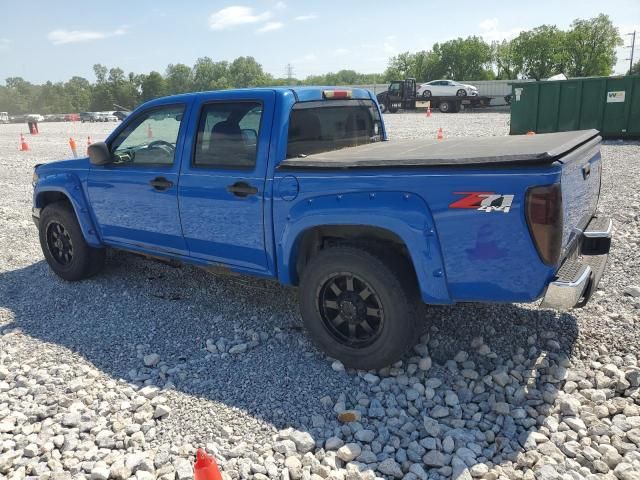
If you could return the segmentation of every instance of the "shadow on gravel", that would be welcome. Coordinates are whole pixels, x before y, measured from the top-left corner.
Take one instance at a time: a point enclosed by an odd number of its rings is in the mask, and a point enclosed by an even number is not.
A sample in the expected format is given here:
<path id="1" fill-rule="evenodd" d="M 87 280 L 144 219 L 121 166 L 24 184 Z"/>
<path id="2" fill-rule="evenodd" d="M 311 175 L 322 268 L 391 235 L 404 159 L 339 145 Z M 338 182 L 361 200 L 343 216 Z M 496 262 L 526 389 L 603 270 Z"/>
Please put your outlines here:
<path id="1" fill-rule="evenodd" d="M 240 409 L 279 428 L 290 426 L 311 432 L 316 439 L 323 439 L 341 430 L 345 441 L 353 439 L 347 428 L 339 425 L 331 408 L 340 399 L 350 408 L 362 409 L 364 427 L 377 430 L 382 438 L 404 449 L 417 442 L 422 456 L 431 447 L 442 450 L 445 436 L 452 436 L 456 448 L 472 449 L 474 460 L 464 459 L 467 464 L 513 460 L 543 423 L 566 378 L 565 366 L 579 332 L 574 316 L 514 305 L 467 305 L 429 308 L 428 351 L 434 362 L 426 372 L 417 367 L 420 357 L 415 351 L 407 355 L 405 368 L 378 372 L 380 377 L 395 376 L 396 380 L 383 388 L 385 380 L 373 386 L 356 376 L 334 371 L 309 343 L 301 329 L 294 290 L 267 281 L 230 277 L 215 277 L 191 267 L 174 268 L 124 253 L 112 253 L 104 273 L 85 282 L 67 283 L 57 278 L 42 261 L 25 268 L 0 274 L 0 306 L 13 313 L 14 322 L 0 326 L 5 331 L 16 327 L 28 335 L 75 351 L 107 374 L 139 385 L 151 383 L 164 387 L 169 381 L 178 391 Z M 433 397 L 410 398 L 408 388 L 435 378 L 442 382 Z M 431 422 L 435 407 L 444 406 L 447 390 L 455 392 L 460 403 L 450 402 L 448 415 Z M 210 350 L 228 350 L 230 345 L 245 344 L 246 352 L 223 355 L 206 350 L 208 338 Z M 143 355 L 158 354 L 161 363 L 152 369 L 143 365 Z M 189 412 L 171 414 L 183 423 L 183 434 L 189 432 Z M 312 425 L 313 414 L 324 416 L 325 425 Z M 401 428 L 404 422 L 414 422 L 415 428 Z M 394 408 L 396 420 L 387 417 Z M 381 451 L 377 462 L 389 454 Z M 380 417 L 378 405 L 387 410 Z"/>

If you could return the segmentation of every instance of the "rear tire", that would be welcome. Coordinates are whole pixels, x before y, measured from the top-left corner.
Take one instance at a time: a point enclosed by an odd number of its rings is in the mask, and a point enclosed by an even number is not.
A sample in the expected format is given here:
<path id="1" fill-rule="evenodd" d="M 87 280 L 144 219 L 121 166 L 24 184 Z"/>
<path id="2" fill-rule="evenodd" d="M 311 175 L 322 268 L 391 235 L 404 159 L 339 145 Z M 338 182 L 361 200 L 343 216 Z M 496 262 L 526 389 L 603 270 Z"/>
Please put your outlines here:
<path id="1" fill-rule="evenodd" d="M 394 256 L 384 260 L 378 253 L 349 246 L 339 246 L 320 251 L 305 268 L 299 290 L 300 307 L 305 327 L 314 343 L 331 357 L 338 359 L 347 366 L 362 369 L 378 369 L 398 361 L 417 340 L 420 334 L 419 323 L 422 305 L 414 278 L 405 266 L 407 262 L 400 256 Z"/>
<path id="2" fill-rule="evenodd" d="M 451 106 L 449 102 L 445 101 L 443 102 L 441 102 L 439 106 L 439 110 L 443 113 L 447 113 L 450 112 L 451 108 Z"/>
<path id="3" fill-rule="evenodd" d="M 69 281 L 77 281 L 97 274 L 103 268 L 105 260 L 105 248 L 93 248 L 88 245 L 85 240 L 75 214 L 69 205 L 65 203 L 59 202 L 46 206 L 42 211 L 39 223 L 39 237 L 42 250 L 46 260 L 52 270 L 63 279 Z"/>

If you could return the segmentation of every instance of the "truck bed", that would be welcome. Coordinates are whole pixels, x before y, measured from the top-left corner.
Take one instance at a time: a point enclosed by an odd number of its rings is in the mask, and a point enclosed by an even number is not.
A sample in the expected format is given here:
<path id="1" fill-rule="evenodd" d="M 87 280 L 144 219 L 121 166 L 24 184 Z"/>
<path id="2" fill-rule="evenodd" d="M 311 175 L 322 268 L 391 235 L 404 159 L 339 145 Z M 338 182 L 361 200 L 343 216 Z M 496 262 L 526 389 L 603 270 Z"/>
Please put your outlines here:
<path id="1" fill-rule="evenodd" d="M 279 170 L 296 169 L 341 169 L 366 168 L 461 166 L 502 166 L 506 165 L 527 166 L 551 164 L 573 150 L 599 136 L 597 129 L 530 135 L 476 138 L 452 138 L 441 141 L 430 138 L 386 141 L 306 156 L 286 159 L 278 165 Z"/>

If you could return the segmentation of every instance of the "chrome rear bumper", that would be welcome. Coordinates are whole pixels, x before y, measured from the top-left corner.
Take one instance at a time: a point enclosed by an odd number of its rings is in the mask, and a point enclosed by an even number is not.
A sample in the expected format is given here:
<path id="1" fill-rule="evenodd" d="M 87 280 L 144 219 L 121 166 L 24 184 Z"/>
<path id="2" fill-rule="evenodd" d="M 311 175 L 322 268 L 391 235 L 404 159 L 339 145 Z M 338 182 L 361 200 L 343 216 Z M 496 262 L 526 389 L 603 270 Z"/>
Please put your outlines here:
<path id="1" fill-rule="evenodd" d="M 582 233 L 578 254 L 575 258 L 566 260 L 558 271 L 555 278 L 548 286 L 540 307 L 564 310 L 581 307 L 586 304 L 597 287 L 606 265 L 610 248 L 612 232 L 612 224 L 611 219 L 604 217 L 594 217 Z"/>

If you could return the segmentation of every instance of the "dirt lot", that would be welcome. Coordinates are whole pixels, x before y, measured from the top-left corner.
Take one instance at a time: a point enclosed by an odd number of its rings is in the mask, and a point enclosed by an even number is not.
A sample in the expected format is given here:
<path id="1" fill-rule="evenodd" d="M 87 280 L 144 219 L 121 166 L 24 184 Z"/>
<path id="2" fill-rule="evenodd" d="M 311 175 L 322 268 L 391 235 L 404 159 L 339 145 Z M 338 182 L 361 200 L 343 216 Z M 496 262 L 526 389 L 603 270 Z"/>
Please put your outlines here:
<path id="1" fill-rule="evenodd" d="M 105 271 L 91 280 L 70 284 L 54 276 L 44 262 L 30 215 L 33 165 L 70 156 L 69 137 L 75 138 L 82 152 L 90 135 L 93 141 L 102 140 L 116 124 L 41 123 L 39 136 L 26 135 L 31 151 L 19 152 L 19 135 L 27 126 L 0 125 L 0 359 L 0 478 L 190 478 L 194 449 L 202 445 L 217 456 L 226 478 L 339 479 L 405 478 L 612 479 L 640 479 L 640 143 L 614 141 L 603 144 L 604 174 L 599 210 L 614 218 L 615 236 L 609 267 L 593 300 L 586 308 L 562 314 L 529 305 L 467 305 L 429 308 L 431 327 L 416 348 L 400 363 L 377 372 L 348 371 L 313 348 L 301 329 L 294 290 L 267 281 L 212 276 L 192 267 L 175 268 L 122 253 L 110 253 Z M 433 136 L 441 126 L 447 136 L 507 135 L 509 116 L 503 113 L 424 114 L 385 115 L 391 138 Z M 346 423 L 339 421 L 350 409 L 357 421 Z"/>

